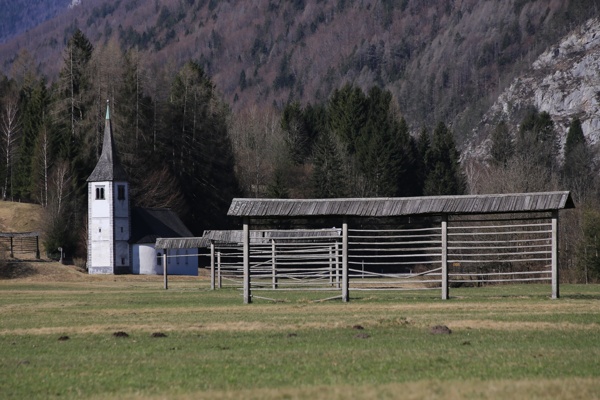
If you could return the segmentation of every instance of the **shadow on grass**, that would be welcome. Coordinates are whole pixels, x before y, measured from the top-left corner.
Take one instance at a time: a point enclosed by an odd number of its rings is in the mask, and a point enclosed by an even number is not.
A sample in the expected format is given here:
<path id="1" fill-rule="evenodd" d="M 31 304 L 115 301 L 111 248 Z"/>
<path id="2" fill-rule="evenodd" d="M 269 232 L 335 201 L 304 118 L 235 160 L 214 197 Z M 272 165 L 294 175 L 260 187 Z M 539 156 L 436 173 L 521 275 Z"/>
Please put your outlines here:
<path id="1" fill-rule="evenodd" d="M 0 266 L 0 279 L 13 279 L 24 278 L 32 276 L 37 274 L 37 270 L 27 261 L 11 261 L 4 264 Z"/>
<path id="2" fill-rule="evenodd" d="M 574 294 L 561 294 L 560 298 L 563 299 L 585 300 L 600 300 L 600 294 L 587 294 L 578 293 Z"/>

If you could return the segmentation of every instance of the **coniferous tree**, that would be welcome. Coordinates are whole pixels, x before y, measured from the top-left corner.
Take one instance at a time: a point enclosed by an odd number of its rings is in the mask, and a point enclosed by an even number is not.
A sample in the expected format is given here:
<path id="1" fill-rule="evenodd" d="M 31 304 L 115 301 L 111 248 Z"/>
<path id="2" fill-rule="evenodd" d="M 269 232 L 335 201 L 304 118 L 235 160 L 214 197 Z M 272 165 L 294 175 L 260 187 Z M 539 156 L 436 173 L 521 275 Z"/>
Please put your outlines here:
<path id="1" fill-rule="evenodd" d="M 452 133 L 443 122 L 440 122 L 434 131 L 431 145 L 428 156 L 429 170 L 428 174 L 424 183 L 424 195 L 455 195 L 464 194 L 466 187 L 465 180 L 461 170 L 459 160 L 460 154 L 456 147 Z"/>
<path id="2" fill-rule="evenodd" d="M 587 196 L 593 189 L 593 181 L 594 177 L 593 172 L 593 159 L 588 147 L 587 142 L 582 129 L 580 120 L 576 117 L 571 123 L 568 131 L 565 146 L 564 161 L 562 169 L 562 179 L 563 185 L 573 191 L 576 201 L 585 200 Z"/>
<path id="3" fill-rule="evenodd" d="M 415 139 L 410 134 L 408 124 L 403 117 L 399 122 L 395 137 L 392 142 L 396 156 L 399 158 L 399 172 L 397 178 L 398 189 L 395 196 L 417 196 L 422 194 L 423 190 L 423 181 L 420 172 L 422 165 L 420 161 L 420 156 Z"/>
<path id="4" fill-rule="evenodd" d="M 216 96 L 214 85 L 199 65 L 189 61 L 177 74 L 172 85 L 167 122 L 168 130 L 171 134 L 167 137 L 163 137 L 163 157 L 168 160 L 189 207 L 188 215 L 192 229 L 198 230 L 207 224 L 215 226 L 223 226 L 227 209 L 233 197 L 240 192 L 235 178 L 233 153 L 227 132 L 227 108 Z"/>
<path id="5" fill-rule="evenodd" d="M 20 101 L 22 133 L 19 148 L 19 155 L 18 159 L 17 172 L 15 176 L 15 194 L 19 199 L 28 200 L 32 200 L 36 186 L 35 174 L 33 173 L 35 149 L 37 139 L 44 126 L 49 121 L 45 121 L 47 115 L 49 115 L 51 98 L 46 86 L 46 80 L 42 79 L 38 81 L 30 81 L 22 88 Z"/>
<path id="6" fill-rule="evenodd" d="M 521 123 L 518 134 L 517 147 L 517 151 L 520 157 L 524 160 L 529 160 L 532 164 L 546 169 L 549 175 L 556 173 L 558 169 L 557 157 L 558 155 L 558 140 L 554 124 L 550 116 L 547 112 L 540 112 L 536 109 L 532 109 L 527 114 Z"/>
<path id="7" fill-rule="evenodd" d="M 509 131 L 508 126 L 505 121 L 500 121 L 492 133 L 491 138 L 491 146 L 490 151 L 491 161 L 494 166 L 501 167 L 506 167 L 509 161 L 514 156 L 514 146 Z"/>
<path id="8" fill-rule="evenodd" d="M 331 198 L 344 197 L 347 191 L 345 187 L 346 181 L 341 157 L 338 146 L 331 132 L 325 131 L 320 136 L 314 147 L 313 161 L 314 167 L 312 174 L 312 178 L 313 196 L 317 198 Z"/>
<path id="9" fill-rule="evenodd" d="M 360 140 L 361 132 L 366 122 L 367 110 L 367 100 L 365 95 L 360 88 L 349 85 L 345 85 L 342 89 L 335 90 L 329 100 L 327 109 L 329 130 L 343 140 L 347 147 L 348 152 L 351 156 L 356 153 L 357 142 Z"/>

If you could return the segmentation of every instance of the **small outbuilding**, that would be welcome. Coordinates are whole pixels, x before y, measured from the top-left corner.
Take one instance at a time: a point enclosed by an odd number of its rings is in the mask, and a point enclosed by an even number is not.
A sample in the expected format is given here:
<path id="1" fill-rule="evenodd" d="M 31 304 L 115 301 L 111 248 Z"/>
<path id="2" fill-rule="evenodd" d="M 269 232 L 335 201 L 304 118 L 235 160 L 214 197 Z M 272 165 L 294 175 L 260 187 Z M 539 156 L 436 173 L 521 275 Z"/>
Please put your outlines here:
<path id="1" fill-rule="evenodd" d="M 132 208 L 132 236 L 130 242 L 132 250 L 132 274 L 163 274 L 162 250 L 155 247 L 156 238 L 183 238 L 193 236 L 175 212 L 170 209 L 162 208 Z M 169 252 L 167 260 L 168 273 L 172 275 L 185 275 L 198 276 L 198 248 L 192 248 L 174 249 Z"/>

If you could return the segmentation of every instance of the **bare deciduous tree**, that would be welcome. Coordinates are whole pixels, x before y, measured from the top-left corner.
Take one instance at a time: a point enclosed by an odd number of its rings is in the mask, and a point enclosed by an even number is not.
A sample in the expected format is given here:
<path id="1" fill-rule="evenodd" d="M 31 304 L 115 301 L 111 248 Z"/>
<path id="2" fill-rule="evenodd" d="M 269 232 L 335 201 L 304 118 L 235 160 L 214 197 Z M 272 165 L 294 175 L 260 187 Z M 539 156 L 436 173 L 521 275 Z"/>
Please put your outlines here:
<path id="1" fill-rule="evenodd" d="M 9 188 L 12 196 L 13 165 L 16 152 L 19 135 L 18 108 L 18 104 L 16 95 L 10 95 L 5 98 L 1 112 L 0 119 L 0 125 L 2 137 L 3 153 L 5 165 L 5 176 L 4 183 L 2 187 L 2 196 L 5 201 L 8 198 Z"/>
<path id="2" fill-rule="evenodd" d="M 250 196 L 258 197 L 264 194 L 277 166 L 281 164 L 279 159 L 287 154 L 284 135 L 279 118 L 272 109 L 262 113 L 257 108 L 252 108 L 230 120 L 229 132 L 235 156 L 235 162 L 236 174 L 245 193 Z"/>

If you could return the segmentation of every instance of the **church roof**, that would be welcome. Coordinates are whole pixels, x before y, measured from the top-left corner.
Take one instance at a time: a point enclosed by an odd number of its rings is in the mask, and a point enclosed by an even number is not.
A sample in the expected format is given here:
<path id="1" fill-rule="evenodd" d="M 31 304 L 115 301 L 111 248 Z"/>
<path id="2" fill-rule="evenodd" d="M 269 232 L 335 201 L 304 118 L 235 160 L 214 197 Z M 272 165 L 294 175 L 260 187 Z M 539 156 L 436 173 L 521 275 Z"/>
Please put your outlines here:
<path id="1" fill-rule="evenodd" d="M 110 116 L 110 110 L 107 102 L 107 108 L 103 143 L 102 152 L 97 164 L 87 181 L 89 182 L 110 181 L 128 181 L 127 175 L 120 162 L 115 146 L 113 138 L 112 127 Z"/>
<path id="2" fill-rule="evenodd" d="M 157 238 L 165 237 L 174 238 L 189 237 L 193 236 L 192 232 L 187 228 L 176 213 L 170 209 L 166 208 L 133 208 L 131 214 L 131 220 L 132 232 L 130 242 L 132 244 L 150 243 L 154 244 Z"/>

